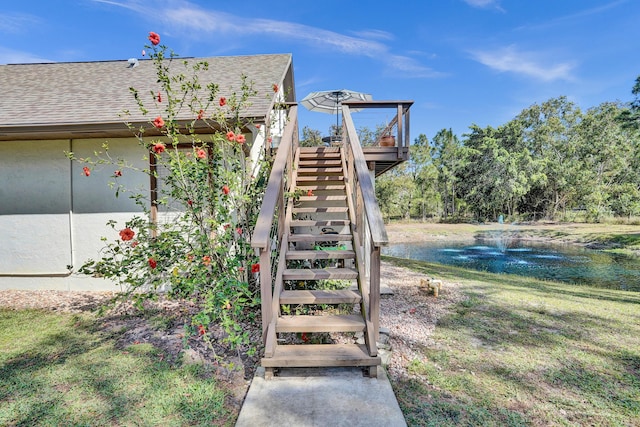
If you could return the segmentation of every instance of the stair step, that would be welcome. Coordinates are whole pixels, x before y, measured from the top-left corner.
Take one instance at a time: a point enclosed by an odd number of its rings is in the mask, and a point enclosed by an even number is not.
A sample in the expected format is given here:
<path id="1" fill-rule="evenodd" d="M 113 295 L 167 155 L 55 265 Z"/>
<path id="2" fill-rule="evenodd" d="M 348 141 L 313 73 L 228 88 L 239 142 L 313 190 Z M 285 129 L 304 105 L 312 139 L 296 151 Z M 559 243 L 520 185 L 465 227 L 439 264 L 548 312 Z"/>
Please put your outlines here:
<path id="1" fill-rule="evenodd" d="M 293 214 L 302 213 L 344 213 L 348 212 L 348 208 L 346 207 L 301 207 L 293 208 L 292 212 Z"/>
<path id="2" fill-rule="evenodd" d="M 287 251 L 286 256 L 286 260 L 312 260 L 335 259 L 355 259 L 355 252 L 351 250 L 301 250 L 299 251 Z"/>
<path id="3" fill-rule="evenodd" d="M 314 175 L 312 176 L 329 175 L 343 175 L 342 167 L 299 167 L 297 172 L 299 176 L 303 175 L 305 176 Z"/>
<path id="4" fill-rule="evenodd" d="M 338 147 L 300 147 L 300 153 L 301 157 L 311 155 L 340 155 L 340 151 Z"/>
<path id="5" fill-rule="evenodd" d="M 347 280 L 356 279 L 358 276 L 358 271 L 353 268 L 336 268 L 314 269 L 306 269 L 285 269 L 282 276 L 283 280 L 312 280 L 335 279 L 342 279 Z"/>
<path id="6" fill-rule="evenodd" d="M 313 196 L 300 196 L 299 199 L 300 202 L 312 202 L 314 201 L 331 202 L 339 201 L 346 202 L 347 195 L 330 195 L 326 196 L 322 195 L 318 196 L 317 194 Z"/>
<path id="7" fill-rule="evenodd" d="M 304 184 L 306 185 L 301 185 L 297 186 L 297 188 L 303 191 L 309 191 L 307 190 L 318 191 L 343 191 L 345 190 L 345 186 L 344 184 L 338 185 L 320 185 Z"/>
<path id="8" fill-rule="evenodd" d="M 315 158 L 308 158 L 304 160 L 299 160 L 299 167 L 303 167 L 314 166 L 316 167 L 321 166 L 327 166 L 342 167 L 342 161 L 339 157 L 331 158 L 313 157 Z"/>
<path id="9" fill-rule="evenodd" d="M 277 319 L 276 328 L 276 332 L 305 332 L 309 333 L 320 332 L 357 332 L 364 331 L 365 327 L 365 323 L 361 315 L 357 314 L 353 315 L 320 315 L 316 316 L 302 315 L 282 316 Z"/>
<path id="10" fill-rule="evenodd" d="M 352 241 L 352 235 L 350 234 L 292 234 L 288 237 L 290 242 L 327 242 L 348 241 Z"/>
<path id="11" fill-rule="evenodd" d="M 292 304 L 296 305 L 305 304 L 341 304 L 345 303 L 350 304 L 358 304 L 361 300 L 361 295 L 357 292 L 347 289 L 342 290 L 290 290 L 282 291 L 280 295 L 280 304 Z"/>
<path id="12" fill-rule="evenodd" d="M 379 356 L 370 357 L 365 345 L 353 344 L 307 344 L 305 345 L 280 345 L 276 347 L 273 357 L 261 359 L 261 365 L 266 368 L 275 367 L 319 367 L 342 366 L 374 366 L 382 364 Z"/>
<path id="13" fill-rule="evenodd" d="M 304 176 L 306 175 L 300 176 L 300 174 L 297 178 L 297 182 L 304 182 L 306 183 L 310 182 L 314 183 L 319 182 L 317 183 L 337 182 L 341 183 L 344 182 L 344 176 L 340 175 L 326 176 Z"/>
<path id="14" fill-rule="evenodd" d="M 291 227 L 335 227 L 346 226 L 350 224 L 350 220 L 293 220 L 289 223 Z"/>

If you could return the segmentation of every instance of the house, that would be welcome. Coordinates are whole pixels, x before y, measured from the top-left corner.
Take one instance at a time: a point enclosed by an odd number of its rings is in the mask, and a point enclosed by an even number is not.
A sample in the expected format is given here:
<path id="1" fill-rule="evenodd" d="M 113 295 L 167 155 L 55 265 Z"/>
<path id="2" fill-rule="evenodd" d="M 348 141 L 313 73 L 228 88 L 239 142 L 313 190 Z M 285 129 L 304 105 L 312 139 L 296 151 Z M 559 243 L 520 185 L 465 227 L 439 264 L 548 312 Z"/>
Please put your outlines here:
<path id="1" fill-rule="evenodd" d="M 256 90 L 243 114 L 246 160 L 250 168 L 268 147 L 271 136 L 278 141 L 267 185 L 250 244 L 259 256 L 259 279 L 264 352 L 262 363 L 268 377 L 283 367 L 358 366 L 374 377 L 381 362 L 377 349 L 380 302 L 380 253 L 388 240 L 374 191 L 373 178 L 408 159 L 409 141 L 409 109 L 413 101 L 361 101 L 341 102 L 343 121 L 339 143 L 329 147 L 300 147 L 291 55 L 259 55 L 185 60 L 209 62 L 208 69 L 198 72 L 199 81 L 218 83 L 220 96 L 229 96 L 240 89 L 243 74 Z M 83 165 L 69 160 L 64 152 L 73 152 L 77 158 L 91 157 L 108 142 L 110 156 L 136 162 L 132 165 L 140 169 L 152 168 L 148 151 L 140 146 L 120 114 L 128 109 L 127 121 L 153 135 L 153 101 L 147 116 L 141 114 L 129 87 L 152 98 L 158 89 L 154 63 L 134 60 L 122 61 L 8 65 L 0 66 L 0 288 L 76 290 L 114 289 L 110 282 L 73 273 L 87 258 L 100 259 L 101 236 L 117 240 L 117 232 L 105 225 L 111 219 L 123 223 L 141 211 L 134 201 L 126 197 L 114 198 L 113 190 L 105 184 L 114 173 L 112 166 L 83 171 Z M 383 133 L 396 133 L 397 145 L 362 147 L 350 112 L 369 108 L 391 109 L 395 115 Z M 305 335 L 328 332 L 363 333 L 364 344 L 307 344 L 309 339 L 285 345 L 287 334 Z M 334 305 L 360 307 L 345 314 L 289 315 L 289 307 L 300 307 L 311 305 L 317 310 Z M 122 175 L 123 185 L 155 193 L 158 184 L 145 173 Z M 349 287 L 325 289 L 323 281 L 347 281 Z M 176 121 L 192 122 L 194 112 L 188 109 Z M 199 135 L 212 131 L 208 126 L 194 129 Z"/>
<path id="2" fill-rule="evenodd" d="M 140 210 L 129 197 L 114 198 L 114 192 L 105 184 L 115 171 L 107 167 L 93 169 L 89 178 L 83 174 L 82 165 L 68 159 L 64 152 L 73 152 L 78 157 L 91 157 L 107 141 L 111 156 L 126 158 L 142 169 L 150 166 L 142 159 L 148 156 L 124 122 L 123 110 L 130 111 L 127 122 L 150 129 L 144 134 L 153 135 L 153 127 L 148 123 L 156 116 L 154 111 L 143 117 L 130 91 L 132 86 L 142 95 L 158 91 L 156 70 L 152 60 L 131 60 L 119 61 L 0 65 L 0 219 L 0 289 L 115 290 L 110 282 L 72 273 L 86 260 L 98 258 L 103 244 L 99 237 L 115 234 L 105 223 L 111 219 L 124 222 Z M 240 89 L 242 74 L 253 84 L 256 94 L 249 99 L 250 106 L 242 112 L 242 119 L 251 124 L 241 131 L 246 135 L 247 161 L 255 160 L 265 148 L 269 136 L 279 136 L 283 124 L 273 120 L 279 112 L 274 109 L 278 102 L 295 100 L 292 59 L 288 54 L 265 55 L 175 59 L 171 67 L 181 67 L 183 62 L 206 61 L 210 67 L 197 73 L 201 83 L 218 83 L 220 96 L 229 96 Z M 130 188 L 153 188 L 147 175 L 141 173 L 122 176 L 123 183 Z M 207 126 L 195 129 L 200 134 L 212 132 Z M 192 120 L 191 113 L 185 110 L 184 121 Z M 278 94 L 273 91 L 274 84 L 278 85 Z"/>

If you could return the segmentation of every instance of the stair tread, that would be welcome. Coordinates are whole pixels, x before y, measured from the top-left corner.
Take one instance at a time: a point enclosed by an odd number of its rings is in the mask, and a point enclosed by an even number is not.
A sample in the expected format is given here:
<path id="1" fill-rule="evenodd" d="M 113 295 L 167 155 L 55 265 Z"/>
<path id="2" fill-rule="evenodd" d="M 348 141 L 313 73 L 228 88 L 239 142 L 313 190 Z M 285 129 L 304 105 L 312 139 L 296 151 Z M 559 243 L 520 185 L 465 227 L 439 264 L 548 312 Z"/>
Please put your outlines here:
<path id="1" fill-rule="evenodd" d="M 346 201 L 346 195 L 326 195 L 328 196 L 323 195 L 317 196 L 319 195 L 314 195 L 312 196 L 301 196 L 299 197 L 299 201 L 303 202 L 305 201 L 309 202 L 310 201 Z"/>
<path id="2" fill-rule="evenodd" d="M 299 207 L 293 208 L 292 213 L 318 213 L 316 212 L 325 213 L 343 213 L 348 212 L 348 208 L 346 207 Z"/>
<path id="3" fill-rule="evenodd" d="M 295 269 L 285 269 L 283 273 L 283 280 L 311 280 L 334 279 L 346 279 L 344 280 L 355 279 L 358 277 L 358 273 L 357 269 L 345 267 L 343 268 L 307 269 L 309 268 Z"/>
<path id="4" fill-rule="evenodd" d="M 342 226 L 346 226 L 350 224 L 350 220 L 293 220 L 289 223 L 291 227 L 321 227 Z"/>
<path id="5" fill-rule="evenodd" d="M 297 171 L 298 176 L 304 175 L 308 176 L 310 175 L 314 176 L 331 175 L 342 175 L 343 171 L 341 167 L 299 167 Z"/>
<path id="6" fill-rule="evenodd" d="M 278 345 L 275 349 L 273 357 L 267 358 L 262 358 L 261 363 L 262 367 L 315 367 L 338 366 L 373 366 L 382 364 L 379 356 L 369 356 L 366 346 L 355 344 L 306 344 L 304 345 Z"/>
<path id="7" fill-rule="evenodd" d="M 336 191 L 345 190 L 345 186 L 344 184 L 336 185 L 321 185 L 305 184 L 301 184 L 303 185 L 298 185 L 297 188 L 302 190 L 323 191 Z"/>
<path id="8" fill-rule="evenodd" d="M 294 242 L 327 242 L 344 241 L 348 241 L 352 240 L 352 234 L 292 234 L 289 237 L 289 241 Z"/>
<path id="9" fill-rule="evenodd" d="M 335 153 L 340 154 L 340 149 L 337 147 L 300 147 L 300 154 L 318 154 Z"/>
<path id="10" fill-rule="evenodd" d="M 343 182 L 345 177 L 341 175 L 327 176 L 320 176 L 306 175 L 296 177 L 298 182 L 331 182 L 338 181 Z"/>
<path id="11" fill-rule="evenodd" d="M 349 289 L 344 289 L 340 290 L 286 290 L 281 292 L 280 297 L 280 304 L 334 304 L 351 303 L 355 304 L 361 302 L 361 297 L 360 293 Z"/>
<path id="12" fill-rule="evenodd" d="M 355 252 L 352 250 L 324 250 L 307 250 L 291 251 L 287 251 L 286 258 L 288 260 L 308 260 L 331 259 L 355 259 Z"/>
<path id="13" fill-rule="evenodd" d="M 354 315 L 322 315 L 318 316 L 300 315 L 282 316 L 277 319 L 276 328 L 276 332 L 305 332 L 309 333 L 318 332 L 357 332 L 365 330 L 365 323 L 361 315 L 356 314 Z"/>
<path id="14" fill-rule="evenodd" d="M 327 158 L 321 157 L 307 157 L 299 161 L 299 166 L 315 166 L 332 165 L 341 166 L 343 161 L 338 157 Z"/>

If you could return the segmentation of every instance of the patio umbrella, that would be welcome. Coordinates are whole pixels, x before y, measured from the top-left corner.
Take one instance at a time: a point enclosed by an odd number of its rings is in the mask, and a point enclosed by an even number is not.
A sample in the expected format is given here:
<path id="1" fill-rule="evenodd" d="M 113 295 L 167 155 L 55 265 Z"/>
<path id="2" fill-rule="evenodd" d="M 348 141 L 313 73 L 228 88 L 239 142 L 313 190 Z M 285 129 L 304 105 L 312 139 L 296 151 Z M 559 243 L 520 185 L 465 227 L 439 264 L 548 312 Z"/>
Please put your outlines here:
<path id="1" fill-rule="evenodd" d="M 332 114 L 336 114 L 336 126 L 339 127 L 339 114 L 341 110 L 341 102 L 354 100 L 367 101 L 372 100 L 372 95 L 345 89 L 341 90 L 335 90 L 312 92 L 305 97 L 301 102 L 304 107 L 311 111 L 317 111 Z M 351 111 L 358 111 L 356 108 Z"/>

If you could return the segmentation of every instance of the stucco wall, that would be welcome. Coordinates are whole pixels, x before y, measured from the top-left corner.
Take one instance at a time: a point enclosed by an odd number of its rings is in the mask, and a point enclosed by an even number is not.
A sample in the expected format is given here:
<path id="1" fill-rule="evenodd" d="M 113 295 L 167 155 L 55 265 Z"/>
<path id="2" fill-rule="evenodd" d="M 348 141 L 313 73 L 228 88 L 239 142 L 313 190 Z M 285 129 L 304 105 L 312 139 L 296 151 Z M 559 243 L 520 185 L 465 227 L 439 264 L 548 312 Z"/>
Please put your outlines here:
<path id="1" fill-rule="evenodd" d="M 78 267 L 89 258 L 98 258 L 104 243 L 99 239 L 104 236 L 111 240 L 118 238 L 118 233 L 105 225 L 112 218 L 122 224 L 140 210 L 125 192 L 116 199 L 108 183 L 113 180 L 115 168 L 109 165 L 93 166 L 90 177 L 84 176 L 81 164 L 68 160 L 63 151 L 73 151 L 77 157 L 95 157 L 94 151 L 103 151 L 101 138 L 80 140 L 32 141 L 0 141 L 0 288 L 35 289 L 104 289 L 115 290 L 113 284 L 104 280 L 71 274 L 68 266 Z M 125 158 L 137 168 L 148 168 L 148 160 L 144 160 L 146 153 L 133 138 L 109 141 L 109 155 L 114 159 Z M 149 178 L 143 173 L 123 170 L 123 176 L 117 180 L 128 188 L 137 189 L 148 192 Z"/>

